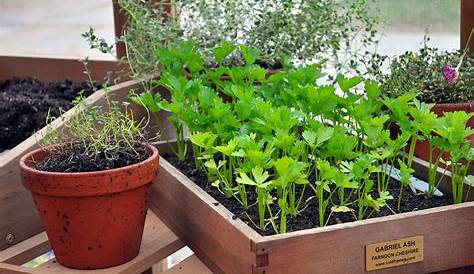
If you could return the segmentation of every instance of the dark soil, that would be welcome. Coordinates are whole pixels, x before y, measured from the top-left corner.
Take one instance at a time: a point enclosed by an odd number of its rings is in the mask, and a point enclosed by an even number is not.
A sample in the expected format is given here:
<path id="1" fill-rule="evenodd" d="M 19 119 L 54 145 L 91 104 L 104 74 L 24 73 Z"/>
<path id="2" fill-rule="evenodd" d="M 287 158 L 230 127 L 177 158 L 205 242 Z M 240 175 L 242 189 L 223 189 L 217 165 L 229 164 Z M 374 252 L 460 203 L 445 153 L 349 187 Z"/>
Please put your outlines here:
<path id="1" fill-rule="evenodd" d="M 176 167 L 194 182 L 220 203 L 214 206 L 222 205 L 234 214 L 234 218 L 239 218 L 258 232 L 263 235 L 274 235 L 275 233 L 270 224 L 265 231 L 261 231 L 252 223 L 258 223 L 258 212 L 256 206 L 249 208 L 246 212 L 239 202 L 232 198 L 230 199 L 225 198 L 216 188 L 211 186 L 204 173 L 196 170 L 193 158 L 190 154 L 185 162 L 180 162 L 174 154 L 164 154 L 163 157 Z M 445 195 L 441 197 L 435 197 L 428 199 L 424 195 L 413 193 L 410 188 L 405 186 L 401 203 L 400 213 L 413 211 L 453 204 L 451 195 Z M 318 211 L 317 204 L 315 199 L 311 199 L 304 205 L 307 208 L 295 218 L 288 216 L 287 225 L 287 232 L 302 230 L 312 228 L 319 227 Z M 393 215 L 393 211 L 397 212 L 397 205 L 400 188 L 400 183 L 393 179 L 388 190 L 395 199 L 388 201 L 388 205 L 392 210 L 386 207 L 382 208 L 378 213 L 374 211 L 370 217 L 371 218 Z M 327 224 L 328 225 L 356 221 L 354 214 L 350 212 L 345 213 L 332 213 Z M 307 188 L 304 194 L 303 202 L 315 194 L 311 188 Z M 249 193 L 249 205 L 256 200 L 255 192 Z M 329 204 L 326 216 L 329 216 L 331 206 Z M 337 198 L 333 198 L 333 203 L 337 204 Z M 357 215 L 357 206 L 353 207 Z"/>
<path id="2" fill-rule="evenodd" d="M 56 151 L 34 166 L 37 170 L 53 172 L 86 172 L 106 170 L 123 167 L 138 163 L 145 160 L 149 157 L 149 154 L 145 147 L 141 145 L 136 145 L 132 151 L 132 148 L 122 147 L 111 154 L 105 155 L 103 152 L 98 155 L 94 155 L 87 153 L 83 147 L 76 146 L 66 149 Z"/>
<path id="3" fill-rule="evenodd" d="M 257 59 L 256 64 L 263 68 L 272 70 L 276 70 L 281 69 L 283 68 L 283 64 L 282 64 L 280 59 L 278 58 L 277 58 L 273 61 L 275 62 L 270 62 L 258 60 Z"/>
<path id="4" fill-rule="evenodd" d="M 260 60 L 256 60 L 255 64 L 261 67 L 262 68 L 270 70 L 276 70 L 283 69 L 283 64 L 282 64 L 280 59 L 279 58 L 275 58 L 272 62 L 268 61 Z M 240 60 L 233 60 L 236 62 L 231 62 L 231 65 L 236 66 L 242 66 L 246 62 L 243 60 L 238 59 Z M 219 66 L 217 63 L 213 62 L 208 66 L 211 68 L 218 68 Z"/>
<path id="5" fill-rule="evenodd" d="M 79 83 L 75 83 L 68 81 L 45 84 L 35 79 L 19 79 L 15 78 L 7 81 L 0 83 L 0 152 L 4 150 L 12 148 L 30 136 L 36 131 L 45 126 L 46 118 L 48 114 L 48 110 L 51 109 L 51 114 L 54 118 L 60 115 L 60 109 L 66 110 L 71 108 L 71 102 L 82 90 L 85 97 L 93 93 L 94 89 L 99 89 L 100 85 L 96 85 L 93 89 L 88 82 Z"/>

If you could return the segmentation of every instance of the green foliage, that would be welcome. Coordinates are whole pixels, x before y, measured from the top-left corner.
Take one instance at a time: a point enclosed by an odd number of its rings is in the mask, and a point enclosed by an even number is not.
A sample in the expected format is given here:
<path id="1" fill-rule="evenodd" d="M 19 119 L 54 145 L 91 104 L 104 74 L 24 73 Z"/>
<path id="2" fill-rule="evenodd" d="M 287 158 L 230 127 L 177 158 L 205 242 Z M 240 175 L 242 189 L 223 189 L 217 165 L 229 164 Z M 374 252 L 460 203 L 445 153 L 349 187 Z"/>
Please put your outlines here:
<path id="1" fill-rule="evenodd" d="M 231 43 L 227 41 L 224 41 L 224 42 L 219 45 L 221 46 L 216 47 L 212 50 L 214 59 L 219 63 L 217 64 L 222 64 L 226 57 L 227 57 L 235 50 L 235 46 Z"/>
<path id="2" fill-rule="evenodd" d="M 462 55 L 462 51 L 447 52 L 440 52 L 436 49 L 428 46 L 428 40 L 425 40 L 423 47 L 417 52 L 408 51 L 392 60 L 390 66 L 390 73 L 381 75 L 379 79 L 382 83 L 382 90 L 385 95 L 391 97 L 397 97 L 409 91 L 415 91 L 419 93 L 417 97 L 420 101 L 427 103 L 455 103 L 466 102 L 474 100 L 474 54 L 471 52 L 466 55 L 459 69 L 459 77 L 455 84 L 451 84 L 442 77 L 443 66 L 448 65 L 455 67 L 459 62 Z"/>
<path id="3" fill-rule="evenodd" d="M 113 49 L 113 45 L 109 45 L 106 41 L 105 39 L 97 37 L 95 33 L 93 28 L 90 27 L 88 32 L 81 34 L 81 36 L 85 38 L 89 44 L 90 45 L 90 49 L 97 49 L 103 53 L 112 53 Z"/>
<path id="4" fill-rule="evenodd" d="M 376 32 L 375 27 L 378 22 L 376 15 L 368 8 L 374 3 L 364 0 L 336 1 L 320 0 L 298 1 L 287 0 L 267 1 L 252 0 L 238 1 L 182 0 L 175 3 L 187 17 L 180 22 L 185 38 L 197 41 L 201 49 L 206 52 L 224 41 L 230 41 L 235 44 L 241 44 L 260 50 L 262 60 L 273 62 L 276 57 L 282 56 L 294 60 L 314 62 L 330 56 L 332 61 L 326 65 L 334 67 L 339 71 L 349 68 L 357 70 L 357 65 L 366 64 L 362 59 L 370 58 L 369 54 L 362 57 L 360 48 L 368 48 L 376 42 Z M 362 44 L 355 47 L 356 39 Z M 252 62 L 245 60 L 247 64 Z"/>
<path id="5" fill-rule="evenodd" d="M 54 129 L 51 124 L 53 117 L 48 117 L 48 126 L 44 137 L 41 142 L 42 147 L 54 153 L 56 150 L 72 149 L 76 148 L 92 158 L 98 158 L 103 156 L 111 162 L 118 159 L 123 149 L 132 152 L 139 153 L 135 151 L 137 146 L 147 141 L 143 134 L 143 129 L 145 125 L 138 123 L 133 119 L 131 111 L 128 107 L 128 102 L 121 105 L 117 102 L 111 100 L 110 102 L 106 94 L 107 103 L 104 107 L 96 106 L 86 106 L 85 98 L 80 96 L 74 100 L 75 112 L 69 119 L 63 121 L 64 125 L 64 129 Z"/>
<path id="6" fill-rule="evenodd" d="M 171 2 L 165 1 L 147 1 L 125 0 L 118 0 L 121 10 L 128 19 L 126 25 L 123 35 L 117 38 L 119 43 L 123 43 L 126 47 L 127 61 L 133 75 L 137 79 L 145 79 L 151 75 L 156 75 L 160 70 L 162 64 L 164 63 L 157 51 L 169 43 L 178 41 L 182 32 L 179 27 L 178 21 L 179 13 L 169 14 Z"/>
<path id="7" fill-rule="evenodd" d="M 474 159 L 474 148 L 472 148 L 468 139 L 467 138 L 474 134 L 474 129 L 465 127 L 470 118 L 474 116 L 474 113 L 456 112 L 444 113 L 444 116 L 438 119 L 435 131 L 441 138 L 435 139 L 435 144 L 443 150 L 449 153 L 450 159 L 445 161 L 450 164 L 449 165 L 451 169 L 451 182 L 453 197 L 455 203 L 461 203 L 465 198 L 463 194 L 464 183 L 464 179 L 467 175 L 470 164 Z M 463 160 L 468 162 L 463 164 Z"/>
<path id="8" fill-rule="evenodd" d="M 164 100 L 158 96 L 146 93 L 135 97 L 133 101 L 151 109 L 159 109 L 171 112 L 170 121 L 175 125 L 178 135 L 177 155 L 184 161 L 187 151 L 178 148 L 186 145 L 183 133 L 185 128 L 189 130 L 194 160 L 198 169 L 206 174 L 212 187 L 216 187 L 226 198 L 238 200 L 246 211 L 256 207 L 259 219 L 255 226 L 263 231 L 270 227 L 277 233 L 286 233 L 288 220 L 296 217 L 312 203 L 316 204 L 319 226 L 327 225 L 332 214 L 352 214 L 356 220 L 368 218 L 385 206 L 395 197 L 389 191 L 391 169 L 398 163 L 401 171 L 401 185 L 399 199 L 403 196 L 403 188 L 411 183 L 414 146 L 418 140 L 429 140 L 433 146 L 452 150 L 451 159 L 457 159 L 455 172 L 463 178 L 467 168 L 460 162 L 472 159 L 472 152 L 466 153 L 466 138 L 473 130 L 465 127 L 469 115 L 461 113 L 449 114 L 439 119 L 431 110 L 432 105 L 415 100 L 417 93 L 408 93 L 395 98 L 383 97 L 380 89 L 375 82 L 365 81 L 360 77 L 338 76 L 334 85 L 318 85 L 317 81 L 322 75 L 320 66 L 314 65 L 293 66 L 267 77 L 261 67 L 254 63 L 257 50 L 225 44 L 213 51 L 220 64 L 218 68 L 201 67 L 193 73 L 192 78 L 186 77 L 183 68 L 188 59 L 181 56 L 191 56 L 203 63 L 207 62 L 206 57 L 198 57 L 196 48 L 186 43 L 162 51 L 172 62 L 165 66 L 159 84 L 164 86 L 171 92 L 171 100 Z M 228 66 L 224 60 L 232 53 L 243 54 L 248 63 L 242 67 Z M 389 126 L 397 125 L 400 129 L 399 136 L 391 136 Z M 408 143 L 409 147 L 408 157 L 399 156 Z M 230 76 L 229 81 L 222 81 L 221 76 Z"/>
<path id="9" fill-rule="evenodd" d="M 135 78 L 144 79 L 149 75 L 157 74 L 166 61 L 157 52 L 164 46 L 184 40 L 192 40 L 196 42 L 200 51 L 209 57 L 213 56 L 218 64 L 222 64 L 226 59 L 233 64 L 251 64 L 258 60 L 273 63 L 277 57 L 286 68 L 293 61 L 315 63 L 330 57 L 329 62 L 325 62 L 325 66 L 335 68 L 337 72 L 349 70 L 371 72 L 369 65 L 378 57 L 369 52 L 376 43 L 378 17 L 369 8 L 373 3 L 369 0 L 330 1 L 326 0 L 295 1 L 291 0 L 265 1 L 254 0 L 236 1 L 188 0 L 151 1 L 118 0 L 120 7 L 128 19 L 124 34 L 116 41 L 126 46 L 128 63 Z M 113 49 L 108 45 L 103 44 L 92 34 L 88 36 L 95 48 L 102 50 Z M 243 56 L 233 53 L 233 44 L 242 44 L 241 51 Z M 370 50 L 362 52 L 362 48 Z"/>

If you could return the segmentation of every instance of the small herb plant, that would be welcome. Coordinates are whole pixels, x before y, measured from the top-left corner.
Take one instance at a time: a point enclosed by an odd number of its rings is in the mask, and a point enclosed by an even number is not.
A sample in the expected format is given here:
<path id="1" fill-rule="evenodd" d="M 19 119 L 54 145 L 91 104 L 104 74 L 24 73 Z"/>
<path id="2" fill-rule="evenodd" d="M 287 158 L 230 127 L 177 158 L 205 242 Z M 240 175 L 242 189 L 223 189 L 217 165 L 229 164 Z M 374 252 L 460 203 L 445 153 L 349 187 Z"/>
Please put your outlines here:
<path id="1" fill-rule="evenodd" d="M 457 103 L 474 101 L 474 55 L 467 46 L 463 51 L 443 52 L 439 53 L 437 49 L 428 46 L 429 39 L 425 38 L 423 46 L 418 52 L 407 52 L 395 58 L 390 65 L 390 73 L 380 75 L 379 79 L 382 83 L 382 88 L 384 95 L 391 97 L 396 97 L 402 95 L 408 91 L 414 91 L 418 92 L 417 98 L 421 101 L 427 103 Z M 469 40 L 472 38 L 474 30 L 472 30 Z"/>
<path id="2" fill-rule="evenodd" d="M 86 97 L 78 96 L 73 102 L 76 111 L 69 117 L 61 116 L 65 127 L 58 129 L 53 128 L 52 123 L 54 117 L 48 116 L 48 123 L 46 132 L 41 142 L 41 146 L 50 153 L 49 157 L 37 164 L 36 168 L 42 170 L 64 172 L 80 172 L 112 169 L 129 165 L 142 161 L 149 156 L 144 146 L 147 141 L 144 135 L 145 124 L 136 122 L 133 117 L 128 103 L 119 103 L 110 99 L 106 84 L 103 89 L 106 101 L 104 106 L 86 106 Z M 86 74 L 88 72 L 86 64 Z"/>
<path id="3" fill-rule="evenodd" d="M 383 96 L 380 87 L 374 82 L 357 77 L 338 76 L 335 84 L 318 85 L 317 80 L 323 76 L 320 65 L 293 66 L 286 64 L 284 69 L 268 77 L 265 69 L 255 64 L 260 52 L 251 48 L 225 43 L 213 50 L 213 60 L 208 60 L 199 54 L 198 49 L 187 42 L 158 50 L 162 60 L 166 60 L 162 76 L 157 83 L 166 87 L 172 93 L 169 100 L 149 92 L 132 96 L 133 101 L 153 112 L 164 110 L 172 113 L 170 120 L 176 127 L 178 138 L 176 157 L 181 161 L 194 161 L 197 170 L 207 175 L 210 187 L 216 188 L 225 198 L 238 200 L 244 210 L 257 210 L 258 218 L 254 225 L 263 232 L 269 227 L 277 233 L 286 233 L 289 220 L 302 214 L 312 201 L 316 203 L 315 213 L 319 226 L 327 225 L 332 214 L 352 214 L 354 221 L 371 217 L 384 207 L 395 213 L 400 212 L 403 190 L 412 183 L 414 143 L 428 138 L 433 146 L 450 152 L 454 203 L 461 202 L 465 196 L 462 192 L 472 151 L 465 138 L 474 132 L 465 126 L 470 115 L 460 111 L 439 119 L 431 110 L 431 106 L 415 99 L 418 94 L 409 93 L 393 98 Z M 400 169 L 400 193 L 391 193 L 394 182 L 389 175 L 397 165 Z M 231 58 L 233 54 L 242 54 L 246 65 L 236 67 L 226 65 L 225 58 Z M 396 123 L 401 130 L 399 135 L 392 137 L 388 125 Z M 192 150 L 187 150 L 185 131 L 189 131 Z M 221 64 L 216 68 L 208 68 L 206 61 Z M 388 206 L 398 196 L 397 208 Z M 408 144 L 408 154 L 405 158 L 401 153 Z M 228 76 L 228 80 L 223 80 L 222 76 Z M 438 179 L 435 172 L 433 182 Z M 193 73 L 190 78 L 186 71 Z"/>

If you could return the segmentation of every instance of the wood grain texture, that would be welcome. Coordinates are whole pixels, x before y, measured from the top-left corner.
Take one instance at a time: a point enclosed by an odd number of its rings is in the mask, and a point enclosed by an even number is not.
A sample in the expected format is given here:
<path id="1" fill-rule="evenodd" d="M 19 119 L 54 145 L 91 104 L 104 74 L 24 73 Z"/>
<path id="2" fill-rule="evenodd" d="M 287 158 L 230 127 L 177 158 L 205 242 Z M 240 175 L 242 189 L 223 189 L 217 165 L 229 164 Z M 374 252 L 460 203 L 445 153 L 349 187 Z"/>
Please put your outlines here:
<path id="1" fill-rule="evenodd" d="M 160 158 L 160 174 L 152 184 L 151 208 L 196 254 L 199 258 L 205 262 L 210 269 L 217 273 L 251 273 L 252 267 L 256 265 L 256 255 L 251 251 L 253 242 L 262 237 L 239 219 L 232 220 L 233 214 L 221 205 L 215 205 L 216 201 L 165 160 Z M 167 149 L 159 147 L 160 151 Z"/>
<path id="2" fill-rule="evenodd" d="M 168 256 L 184 246 L 183 242 L 169 229 L 163 223 L 153 212 L 149 210 L 147 216 L 145 223 L 145 228 L 139 255 L 131 261 L 120 266 L 97 270 L 90 271 L 82 270 L 77 270 L 64 267 L 59 264 L 54 260 L 49 261 L 32 270 L 24 267 L 16 266 L 13 261 L 10 265 L 5 263 L 0 264 L 0 273 L 15 273 L 17 272 L 5 272 L 10 270 L 21 271 L 17 273 L 28 273 L 48 274 L 52 273 L 71 274 L 81 273 L 102 274 L 120 274 L 118 273 L 129 274 L 140 273 L 145 271 Z M 26 258 L 29 255 L 28 261 L 36 257 L 36 255 L 30 251 L 42 245 L 43 245 L 43 236 L 39 237 L 33 237 L 27 240 L 26 243 L 21 243 L 17 246 L 12 247 L 13 251 L 9 249 L 2 252 L 0 256 L 5 257 L 14 258 L 10 256 Z M 23 253 L 17 251 L 21 248 L 25 248 Z"/>
<path id="3" fill-rule="evenodd" d="M 113 4 L 114 27 L 115 33 L 115 37 L 121 37 L 123 33 L 126 24 L 127 18 L 127 16 L 122 12 L 117 0 L 112 0 Z M 126 56 L 126 47 L 124 43 L 123 42 L 120 42 L 116 43 L 116 52 L 117 60 Z"/>
<path id="4" fill-rule="evenodd" d="M 164 159 L 160 159 L 160 174 L 153 186 L 153 208 L 170 228 L 190 246 L 199 258 L 208 268 L 217 273 L 266 273 L 277 274 L 296 273 L 300 274 L 325 273 L 365 273 L 365 245 L 415 236 L 424 236 L 424 261 L 417 263 L 371 272 L 372 273 L 428 273 L 462 267 L 474 264 L 474 239 L 471 235 L 474 224 L 474 202 L 429 209 L 320 228 L 310 229 L 278 235 L 262 237 L 240 220 L 232 220 L 232 214 L 221 205 L 212 205 L 216 201 Z M 166 147 L 160 146 L 162 152 L 168 151 Z M 237 267 L 236 262 L 242 267 Z"/>
<path id="5" fill-rule="evenodd" d="M 10 264 L 21 265 L 28 262 L 33 258 L 35 258 L 45 253 L 51 249 L 46 232 L 41 233 L 36 235 L 11 247 L 0 252 L 0 262 L 8 263 Z"/>
<path id="6" fill-rule="evenodd" d="M 33 77 L 45 82 L 63 81 L 67 79 L 77 82 L 87 81 L 87 77 L 84 73 L 84 64 L 77 59 L 37 57 L 7 56 L 0 56 L 0 82 L 15 77 L 24 78 Z M 103 82 L 104 77 L 106 77 L 110 71 L 122 71 L 121 74 L 124 74 L 125 65 L 119 66 L 117 61 L 99 61 L 89 60 L 89 68 L 91 72 L 92 79 L 99 82 Z M 128 78 L 123 77 L 123 81 Z"/>
<path id="7" fill-rule="evenodd" d="M 37 273 L 35 270 L 24 267 L 19 266 L 5 263 L 0 263 L 0 274 L 35 274 Z"/>
<path id="8" fill-rule="evenodd" d="M 474 266 L 468 266 L 470 267 L 465 267 L 461 268 L 448 270 L 446 271 L 437 272 L 434 274 L 470 274 L 474 273 Z"/>
<path id="9" fill-rule="evenodd" d="M 296 273 L 363 273 L 365 268 L 364 246 L 369 244 L 420 235 L 424 237 L 424 262 L 370 272 L 374 273 L 428 273 L 461 267 L 474 264 L 474 238 L 470 236 L 474 222 L 474 202 L 464 203 L 464 204 L 448 206 L 378 218 L 331 226 L 266 237 L 256 244 L 259 252 L 267 254 L 269 266 L 261 268 L 257 273 L 262 273 L 263 270 L 273 274 L 288 273 L 292 271 Z M 289 263 L 297 260 L 300 262 L 296 265 Z"/>
<path id="10" fill-rule="evenodd" d="M 5 153 L 0 156 L 0 250 L 7 248 L 10 244 L 15 244 L 21 241 L 39 233 L 43 230 L 34 205 L 29 192 L 22 186 L 20 177 L 19 160 L 24 154 L 37 148 L 42 135 L 46 129 L 44 128 L 34 134 L 11 150 Z M 139 83 L 135 81 L 128 81 L 109 88 L 110 96 L 113 100 L 125 101 L 131 88 L 140 89 Z M 104 92 L 100 89 L 86 99 L 86 105 L 105 106 Z M 73 116 L 77 108 L 73 108 L 64 114 L 61 119 L 57 119 L 51 124 L 55 128 L 62 128 L 65 121 Z M 15 240 L 11 243 L 7 244 L 5 240 L 8 234 L 12 234 Z"/>
<path id="11" fill-rule="evenodd" d="M 163 273 L 164 274 L 214 274 L 198 259 L 196 255 L 192 255 L 187 258 L 181 262 Z"/>
<path id="12" fill-rule="evenodd" d="M 461 31 L 460 48 L 463 50 L 467 42 L 467 40 L 471 31 L 474 26 L 474 1 L 470 0 L 461 0 Z M 471 41 L 469 46 L 471 50 L 474 50 L 474 37 Z"/>

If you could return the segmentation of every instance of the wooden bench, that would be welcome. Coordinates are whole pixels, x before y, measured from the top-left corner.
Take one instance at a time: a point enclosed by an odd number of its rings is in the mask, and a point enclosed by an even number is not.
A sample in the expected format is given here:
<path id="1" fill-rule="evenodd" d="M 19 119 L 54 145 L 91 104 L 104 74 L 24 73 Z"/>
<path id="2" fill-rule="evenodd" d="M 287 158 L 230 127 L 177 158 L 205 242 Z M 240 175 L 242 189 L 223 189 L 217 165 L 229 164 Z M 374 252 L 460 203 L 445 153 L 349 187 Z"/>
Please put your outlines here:
<path id="1" fill-rule="evenodd" d="M 193 255 L 169 269 L 167 269 L 166 258 L 186 245 L 157 217 L 153 211 L 149 210 L 147 215 L 143 237 L 140 252 L 136 258 L 129 262 L 120 266 L 97 270 L 77 270 L 64 267 L 58 263 L 53 259 L 42 264 L 35 268 L 29 268 L 22 265 L 48 252 L 51 248 L 46 233 L 43 232 L 25 240 L 0 252 L 0 274 L 68 274 L 85 273 L 102 274 L 121 273 L 126 274 L 145 273 L 149 274 L 162 273 L 169 273 L 211 274 L 207 267 Z"/>

